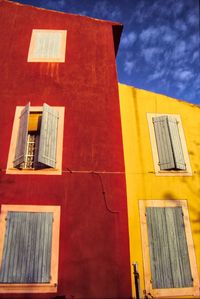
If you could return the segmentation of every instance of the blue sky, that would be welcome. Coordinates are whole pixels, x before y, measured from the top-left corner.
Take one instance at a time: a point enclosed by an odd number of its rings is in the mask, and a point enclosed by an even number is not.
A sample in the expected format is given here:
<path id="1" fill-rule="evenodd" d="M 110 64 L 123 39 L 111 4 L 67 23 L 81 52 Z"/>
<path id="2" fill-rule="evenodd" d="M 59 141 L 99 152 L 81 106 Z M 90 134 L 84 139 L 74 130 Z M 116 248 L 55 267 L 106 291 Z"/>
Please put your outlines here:
<path id="1" fill-rule="evenodd" d="M 119 82 L 163 94 L 190 102 L 200 104 L 200 7 L 200 0 L 110 0 L 43 0 L 39 1 L 35 0 L 18 0 L 17 2 L 29 4 L 40 7 L 78 14 L 85 15 L 96 18 L 121 22 L 124 26 L 123 32 L 117 57 L 117 66 Z"/>

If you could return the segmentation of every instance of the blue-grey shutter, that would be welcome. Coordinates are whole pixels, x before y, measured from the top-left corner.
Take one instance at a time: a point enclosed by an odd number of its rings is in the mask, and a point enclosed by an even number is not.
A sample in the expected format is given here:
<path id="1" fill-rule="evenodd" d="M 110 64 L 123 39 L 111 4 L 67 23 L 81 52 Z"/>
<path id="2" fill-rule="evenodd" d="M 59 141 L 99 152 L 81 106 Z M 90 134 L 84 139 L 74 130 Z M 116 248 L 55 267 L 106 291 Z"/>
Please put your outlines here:
<path id="1" fill-rule="evenodd" d="M 175 167 L 174 159 L 173 155 L 172 146 L 170 138 L 168 124 L 167 120 L 167 116 L 162 116 L 158 117 L 154 117 L 153 120 L 157 148 L 158 152 L 159 164 L 161 170 L 174 169 Z"/>
<path id="2" fill-rule="evenodd" d="M 147 223 L 150 254 L 150 260 L 152 280 L 152 287 L 160 289 L 165 288 L 175 288 L 192 287 L 193 283 L 192 280 L 190 264 L 184 224 L 182 211 L 182 207 L 167 207 L 165 208 L 155 207 L 146 208 Z"/>
<path id="3" fill-rule="evenodd" d="M 185 170 L 186 168 L 186 166 L 183 153 L 181 141 L 179 131 L 178 125 L 178 121 L 174 117 L 168 116 L 168 118 L 169 130 L 172 144 L 176 169 Z"/>
<path id="4" fill-rule="evenodd" d="M 56 167 L 56 161 L 57 139 L 57 134 L 58 126 L 59 112 L 54 109 L 46 104 L 44 104 L 43 107 L 42 119 L 40 135 L 39 149 L 38 162 L 39 162 L 51 167 Z"/>
<path id="5" fill-rule="evenodd" d="M 184 170 L 187 168 L 186 167 L 183 154 L 181 141 L 179 133 L 178 123 L 176 119 L 176 118 L 169 116 L 161 116 L 159 117 L 154 117 L 153 120 L 157 148 L 158 152 L 159 164 L 161 170 L 165 170 L 176 169 Z"/>
<path id="6" fill-rule="evenodd" d="M 47 212 L 8 212 L 7 219 L 6 233 L 5 238 L 3 251 L 2 262 L 0 269 L 0 283 L 49 283 L 50 279 L 52 236 L 52 231 L 53 213 Z"/>
<path id="7" fill-rule="evenodd" d="M 15 157 L 13 163 L 14 167 L 16 167 L 18 166 L 25 161 L 25 157 L 27 144 L 28 130 L 28 124 L 30 107 L 30 103 L 28 103 L 22 111 L 20 116 L 20 120 L 18 133 L 17 142 L 15 153 Z"/>

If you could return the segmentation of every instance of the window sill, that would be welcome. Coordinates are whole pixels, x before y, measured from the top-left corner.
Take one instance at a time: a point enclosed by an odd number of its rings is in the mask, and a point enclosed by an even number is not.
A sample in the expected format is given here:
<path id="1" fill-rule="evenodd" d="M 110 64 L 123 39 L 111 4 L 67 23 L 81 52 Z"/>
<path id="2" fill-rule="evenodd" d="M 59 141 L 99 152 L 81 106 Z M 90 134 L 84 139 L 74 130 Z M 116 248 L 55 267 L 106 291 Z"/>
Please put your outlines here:
<path id="1" fill-rule="evenodd" d="M 170 170 L 172 171 L 164 170 L 157 170 L 159 171 L 155 171 L 155 175 L 158 176 L 192 176 L 192 172 L 185 170 L 187 171 L 183 170 Z"/>
<path id="2" fill-rule="evenodd" d="M 15 168 L 9 168 L 7 169 L 6 170 L 6 174 L 11 174 L 16 175 L 14 174 L 23 175 L 60 175 L 62 174 L 62 170 L 60 169 L 55 169 L 57 168 L 51 169 L 53 168 L 45 169 L 22 169 L 22 170 Z"/>
<path id="3" fill-rule="evenodd" d="M 55 283 L 56 284 L 50 283 L 52 284 L 0 284 L 0 293 L 22 293 L 56 293 L 57 291 L 57 284 Z"/>
<path id="4" fill-rule="evenodd" d="M 199 296 L 198 286 L 193 286 L 195 287 L 181 288 L 177 288 L 159 289 L 151 289 L 150 293 L 151 293 L 153 297 L 158 298 L 165 297 L 170 298 L 174 298 L 176 296 Z"/>

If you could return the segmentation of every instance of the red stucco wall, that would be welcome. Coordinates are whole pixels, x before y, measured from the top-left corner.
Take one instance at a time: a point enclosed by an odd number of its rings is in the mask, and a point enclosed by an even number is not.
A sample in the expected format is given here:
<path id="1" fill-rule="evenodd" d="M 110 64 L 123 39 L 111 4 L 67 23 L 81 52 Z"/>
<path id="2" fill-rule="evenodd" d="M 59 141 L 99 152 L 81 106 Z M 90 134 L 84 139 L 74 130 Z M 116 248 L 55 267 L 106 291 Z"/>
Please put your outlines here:
<path id="1" fill-rule="evenodd" d="M 87 18 L 33 8 L 4 1 L 0 1 L 0 49 L 1 69 L 0 92 L 0 166 L 1 170 L 0 183 L 0 204 L 20 204 L 61 205 L 61 226 L 59 268 L 58 294 L 22 295 L 0 295 L 0 298 L 53 298 L 64 295 L 68 298 L 117 298 L 127 298 L 131 297 L 130 281 L 127 219 L 126 196 L 120 118 L 112 27 L 111 23 L 98 21 Z M 15 109 L 17 105 L 24 106 L 29 100 L 32 106 L 40 106 L 45 102 L 53 106 L 65 106 L 65 119 L 62 176 L 29 175 L 5 175 Z M 32 29 L 62 29 L 67 30 L 67 39 L 66 62 L 58 64 L 42 63 L 26 63 Z"/>

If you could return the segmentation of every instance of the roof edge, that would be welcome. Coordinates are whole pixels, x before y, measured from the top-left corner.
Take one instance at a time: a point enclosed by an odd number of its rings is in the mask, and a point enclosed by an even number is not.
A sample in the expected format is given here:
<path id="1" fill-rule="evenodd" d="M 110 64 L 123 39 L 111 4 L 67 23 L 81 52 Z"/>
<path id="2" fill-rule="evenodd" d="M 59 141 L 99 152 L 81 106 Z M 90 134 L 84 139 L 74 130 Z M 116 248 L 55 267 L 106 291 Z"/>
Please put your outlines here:
<path id="1" fill-rule="evenodd" d="M 163 96 L 169 100 L 171 100 L 183 103 L 190 106 L 195 107 L 199 109 L 200 109 L 200 105 L 199 104 L 190 102 L 186 100 L 182 99 L 175 98 L 169 95 L 164 93 L 160 93 L 153 91 L 142 88 L 135 87 L 135 86 L 124 83 L 118 81 L 118 87 L 120 86 L 128 88 L 131 88 L 137 90 L 146 92 L 156 95 Z"/>
<path id="2" fill-rule="evenodd" d="M 109 24 L 113 26 L 118 25 L 122 25 L 121 23 L 112 21 L 99 19 L 83 15 L 79 14 L 76 14 L 65 11 L 61 11 L 47 8 L 39 7 L 30 4 L 26 4 L 18 2 L 17 2 L 10 0 L 0 0 L 0 3 L 3 2 L 12 4 L 18 6 L 25 6 L 33 8 L 39 10 L 43 10 L 57 13 L 62 14 L 67 14 L 73 16 L 81 17 L 89 19 L 95 22 L 100 22 Z"/>

